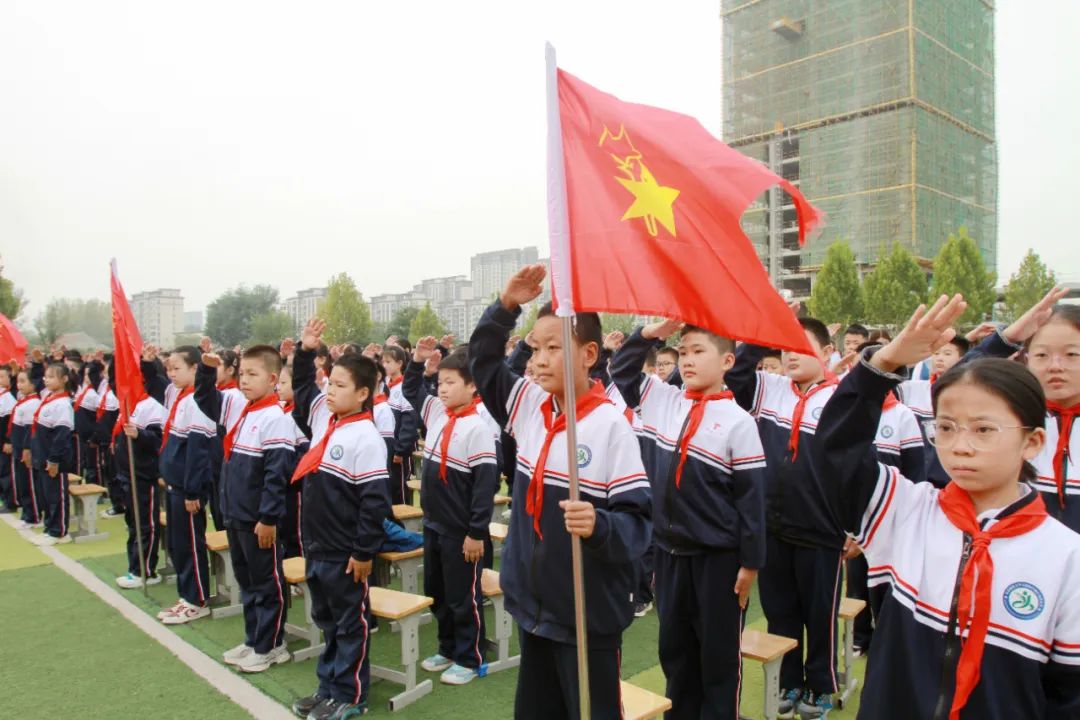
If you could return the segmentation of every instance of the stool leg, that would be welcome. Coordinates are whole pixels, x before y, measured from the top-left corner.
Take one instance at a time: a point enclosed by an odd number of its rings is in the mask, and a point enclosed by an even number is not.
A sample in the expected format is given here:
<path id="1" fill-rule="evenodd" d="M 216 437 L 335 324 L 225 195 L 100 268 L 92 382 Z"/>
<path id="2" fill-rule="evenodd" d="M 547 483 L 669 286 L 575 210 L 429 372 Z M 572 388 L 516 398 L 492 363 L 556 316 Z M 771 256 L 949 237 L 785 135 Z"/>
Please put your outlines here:
<path id="1" fill-rule="evenodd" d="M 766 720 L 776 720 L 779 710 L 779 674 L 782 657 L 770 662 L 763 664 L 765 678 L 764 689 L 764 713 Z"/>

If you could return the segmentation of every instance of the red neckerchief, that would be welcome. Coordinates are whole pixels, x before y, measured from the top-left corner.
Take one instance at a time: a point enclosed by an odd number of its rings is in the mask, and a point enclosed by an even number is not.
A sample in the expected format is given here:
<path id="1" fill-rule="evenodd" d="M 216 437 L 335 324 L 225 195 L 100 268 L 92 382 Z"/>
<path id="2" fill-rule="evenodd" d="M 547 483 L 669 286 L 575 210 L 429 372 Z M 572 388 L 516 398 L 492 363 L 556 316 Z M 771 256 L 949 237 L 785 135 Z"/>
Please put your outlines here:
<path id="1" fill-rule="evenodd" d="M 178 409 L 182 401 L 187 397 L 193 394 L 194 388 L 190 386 L 180 391 L 176 399 L 173 404 L 163 430 L 163 437 L 160 452 L 164 450 L 169 440 L 169 436 L 172 424 L 175 418 Z"/>
<path id="2" fill-rule="evenodd" d="M 544 474 L 548 455 L 554 437 L 565 430 L 567 421 L 565 412 L 553 417 L 554 398 L 550 394 L 541 405 L 540 409 L 543 416 L 546 434 L 527 492 L 526 501 L 526 512 L 533 517 L 533 528 L 542 541 L 541 518 L 543 503 Z M 576 401 L 576 421 L 580 422 L 599 406 L 610 402 L 606 396 L 601 382 L 597 381 L 592 384 L 590 391 Z"/>
<path id="3" fill-rule="evenodd" d="M 883 403 L 882 409 L 885 411 L 889 410 L 899 404 L 899 402 L 894 392 L 890 391 L 886 397 Z"/>
<path id="4" fill-rule="evenodd" d="M 319 443 L 310 448 L 300 460 L 290 482 L 296 482 L 317 469 L 321 463 L 325 451 L 331 437 L 336 430 L 348 424 L 364 420 L 372 420 L 372 412 L 361 412 L 342 418 L 332 417 L 326 431 Z"/>
<path id="5" fill-rule="evenodd" d="M 788 448 L 792 453 L 792 463 L 796 460 L 798 455 L 799 439 L 802 418 L 808 400 L 820 391 L 838 384 L 837 376 L 826 370 L 825 379 L 804 393 L 799 390 L 796 384 L 792 381 L 792 390 L 799 398 L 793 412 L 791 431 Z"/>
<path id="6" fill-rule="evenodd" d="M 32 393 L 22 398 L 18 399 L 13 409 L 9 418 L 7 430 L 9 434 L 12 432 L 14 423 L 16 410 L 23 404 L 32 399 L 38 398 L 38 393 Z"/>
<path id="7" fill-rule="evenodd" d="M 65 391 L 65 392 L 51 394 L 45 399 L 41 403 L 34 414 L 31 429 L 31 436 L 35 436 L 40 415 L 43 409 L 49 404 L 57 400 L 70 397 L 69 393 Z"/>
<path id="8" fill-rule="evenodd" d="M 941 375 L 942 374 L 936 373 L 931 374 L 929 381 L 931 386 L 931 387 L 937 382 Z"/>
<path id="9" fill-rule="evenodd" d="M 282 408 L 285 414 L 291 414 L 295 407 L 295 401 L 290 401 L 283 403 Z"/>
<path id="10" fill-rule="evenodd" d="M 1048 410 L 1058 414 L 1060 420 L 1058 438 L 1053 459 L 1053 469 L 1061 508 L 1065 508 L 1065 489 L 1066 485 L 1065 472 L 1065 462 L 1067 457 L 1071 461 L 1069 446 L 1074 418 L 1080 413 L 1080 403 L 1069 407 L 1065 407 L 1049 400 L 1046 405 Z"/>
<path id="11" fill-rule="evenodd" d="M 111 448 L 115 448 L 115 440 L 119 435 L 123 428 L 124 422 L 123 414 L 118 414 L 116 421 L 112 429 L 110 439 L 110 444 Z"/>
<path id="12" fill-rule="evenodd" d="M 100 397 L 99 405 L 96 411 L 96 418 L 99 422 L 107 411 L 106 408 L 106 399 L 110 389 L 107 381 L 104 385 L 104 393 L 99 393 Z"/>
<path id="13" fill-rule="evenodd" d="M 681 486 L 681 477 L 687 458 L 689 443 L 696 433 L 702 421 L 706 405 L 709 401 L 725 399 L 733 399 L 733 393 L 726 391 L 710 394 L 687 390 L 684 394 L 685 398 L 693 401 L 689 413 L 689 420 L 684 431 L 680 437 L 676 449 L 679 459 L 675 475 L 676 489 Z"/>
<path id="14" fill-rule="evenodd" d="M 458 419 L 477 414 L 477 407 L 482 400 L 478 397 L 474 397 L 472 402 L 457 412 L 453 412 L 448 409 L 446 410 L 447 422 L 441 434 L 440 453 L 441 453 L 439 475 L 444 484 L 448 484 L 447 473 L 447 460 L 450 442 L 454 428 Z"/>
<path id="15" fill-rule="evenodd" d="M 400 376 L 396 379 L 387 381 L 387 386 L 388 392 L 398 385 L 399 385 L 403 382 L 404 376 Z"/>
<path id="16" fill-rule="evenodd" d="M 374 397 L 373 406 L 388 402 L 388 397 L 384 394 L 379 394 Z"/>
<path id="17" fill-rule="evenodd" d="M 223 441 L 223 457 L 225 461 L 229 460 L 236 435 L 244 420 L 249 413 L 258 411 L 278 404 L 278 400 L 275 395 L 271 394 L 255 402 L 249 402 L 244 408 L 238 420 L 230 431 L 226 435 Z"/>
<path id="18" fill-rule="evenodd" d="M 80 409 L 85 397 L 91 388 L 89 385 L 88 385 L 83 388 L 79 394 L 75 399 L 73 405 L 73 409 L 77 411 Z"/>
<path id="19" fill-rule="evenodd" d="M 234 380 L 224 382 L 216 385 L 217 390 L 222 391 L 229 389 L 238 389 L 238 383 Z"/>
<path id="20" fill-rule="evenodd" d="M 955 691 L 949 719 L 957 720 L 972 691 L 979 682 L 982 657 L 993 602 L 992 595 L 993 562 L 989 549 L 993 539 L 1020 536 L 1035 529 L 1048 517 L 1042 497 L 1036 494 L 1034 500 L 1012 514 L 991 525 L 989 530 L 982 530 L 969 495 L 952 481 L 939 493 L 938 503 L 946 517 L 954 527 L 972 538 L 972 551 L 969 559 L 962 569 L 957 616 L 960 637 L 966 629 L 969 635 L 963 645 L 958 664 Z"/>

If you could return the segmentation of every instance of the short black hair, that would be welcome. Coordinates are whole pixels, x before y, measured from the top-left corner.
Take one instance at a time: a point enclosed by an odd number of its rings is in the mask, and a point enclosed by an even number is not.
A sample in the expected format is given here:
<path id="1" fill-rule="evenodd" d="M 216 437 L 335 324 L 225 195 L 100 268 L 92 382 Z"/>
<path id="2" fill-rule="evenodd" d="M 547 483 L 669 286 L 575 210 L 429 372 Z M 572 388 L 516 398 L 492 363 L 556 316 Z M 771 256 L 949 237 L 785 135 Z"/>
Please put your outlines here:
<path id="1" fill-rule="evenodd" d="M 763 352 L 762 357 L 765 358 L 769 358 L 782 359 L 782 350 L 774 348 L 768 348 Z"/>
<path id="2" fill-rule="evenodd" d="M 687 324 L 682 330 L 680 336 L 684 337 L 689 334 L 694 333 L 704 334 L 714 345 L 721 353 L 735 353 L 735 343 L 732 339 L 719 335 L 701 327 Z"/>
<path id="3" fill-rule="evenodd" d="M 573 325 L 573 335 L 577 343 L 582 346 L 591 343 L 596 343 L 600 350 L 603 346 L 603 337 L 602 326 L 599 314 L 590 312 L 575 313 Z M 555 315 L 552 303 L 547 301 L 538 311 L 537 319 Z"/>
<path id="4" fill-rule="evenodd" d="M 831 339 L 827 328 L 823 322 L 813 317 L 798 318 L 799 324 L 815 338 L 823 349 L 832 343 Z"/>
<path id="5" fill-rule="evenodd" d="M 278 349 L 266 344 L 254 346 L 243 351 L 241 359 L 258 359 L 262 361 L 267 371 L 273 374 L 280 374 L 282 366 L 282 361 L 280 353 Z"/>
<path id="6" fill-rule="evenodd" d="M 971 344 L 966 337 L 958 333 L 948 342 L 956 347 L 961 357 L 962 357 L 971 349 Z"/>
<path id="7" fill-rule="evenodd" d="M 199 364 L 201 357 L 201 353 L 199 349 L 191 345 L 185 345 L 174 348 L 170 354 L 179 355 L 185 364 L 190 367 Z"/>
<path id="8" fill-rule="evenodd" d="M 844 335 L 857 335 L 869 339 L 870 331 L 863 325 L 856 323 L 852 323 L 844 330 Z"/>
<path id="9" fill-rule="evenodd" d="M 644 365 L 649 367 L 653 367 L 656 365 L 657 357 L 657 348 L 650 348 L 647 352 L 645 358 Z"/>
<path id="10" fill-rule="evenodd" d="M 658 359 L 660 355 L 670 355 L 677 363 L 679 355 L 678 351 L 674 348 L 669 346 L 665 346 L 660 348 L 656 351 Z"/>
<path id="11" fill-rule="evenodd" d="M 457 372 L 466 384 L 474 382 L 467 352 L 460 350 L 456 350 L 443 358 L 438 367 L 439 371 L 447 370 Z"/>
<path id="12" fill-rule="evenodd" d="M 383 356 L 390 355 L 397 362 L 403 366 L 407 364 L 408 358 L 406 351 L 402 347 L 395 345 L 388 345 L 383 348 L 382 353 Z"/>
<path id="13" fill-rule="evenodd" d="M 370 392 L 362 407 L 362 411 L 371 411 L 373 407 L 377 372 L 377 363 L 370 359 L 361 355 L 346 354 L 338 358 L 334 365 L 335 368 L 340 367 L 348 373 L 357 389 L 366 388 Z"/>
<path id="14" fill-rule="evenodd" d="M 220 357 L 224 366 L 226 369 L 231 368 L 235 377 L 238 374 L 241 356 L 231 349 L 221 350 Z"/>

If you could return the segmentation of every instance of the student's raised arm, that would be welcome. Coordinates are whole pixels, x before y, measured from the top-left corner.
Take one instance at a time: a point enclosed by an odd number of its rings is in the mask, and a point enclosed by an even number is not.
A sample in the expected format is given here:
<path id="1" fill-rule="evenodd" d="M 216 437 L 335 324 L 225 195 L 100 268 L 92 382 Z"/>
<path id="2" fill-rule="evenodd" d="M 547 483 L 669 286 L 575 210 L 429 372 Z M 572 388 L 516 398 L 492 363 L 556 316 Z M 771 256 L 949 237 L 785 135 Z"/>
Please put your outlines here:
<path id="1" fill-rule="evenodd" d="M 293 377 L 294 403 L 293 416 L 301 430 L 310 439 L 312 435 L 310 424 L 313 404 L 319 398 L 321 391 L 316 382 L 315 358 L 321 341 L 321 336 L 325 328 L 325 322 L 313 317 L 306 324 L 302 333 L 300 346 L 296 348 L 293 358 Z"/>
<path id="2" fill-rule="evenodd" d="M 1054 305 L 1069 294 L 1067 288 L 1055 287 L 1017 319 L 1003 330 L 990 333 L 984 340 L 974 347 L 961 359 L 961 363 L 984 357 L 1008 358 L 1023 348 L 1023 345 L 1051 318 Z"/>
<path id="3" fill-rule="evenodd" d="M 508 428 L 510 418 L 509 401 L 523 379 L 509 368 L 505 360 L 505 347 L 521 310 L 521 305 L 531 301 L 540 295 L 546 271 L 542 264 L 534 264 L 521 269 L 509 280 L 499 299 L 485 311 L 471 337 L 469 344 L 469 356 L 476 387 L 488 410 L 499 425 Z"/>
<path id="4" fill-rule="evenodd" d="M 526 371 L 528 363 L 533 353 L 533 348 L 528 342 L 528 336 L 518 342 L 506 361 L 507 366 L 517 375 L 523 377 Z"/>
<path id="5" fill-rule="evenodd" d="M 758 366 L 769 351 L 766 347 L 744 343 L 736 349 L 734 366 L 724 374 L 724 380 L 739 406 L 756 417 L 759 403 L 759 384 L 763 382 L 762 374 L 758 370 Z"/>
<path id="6" fill-rule="evenodd" d="M 434 418 L 431 413 L 440 412 L 443 406 L 429 391 L 425 378 L 426 366 L 430 359 L 436 356 L 438 347 L 435 337 L 426 337 L 418 340 L 413 352 L 411 361 L 406 368 L 402 386 L 402 394 L 413 409 L 413 414 L 422 421 L 425 427 L 429 425 Z"/>
<path id="7" fill-rule="evenodd" d="M 217 387 L 217 369 L 222 363 L 220 356 L 212 352 L 209 338 L 204 337 L 199 345 L 202 352 L 201 359 L 197 369 L 195 381 L 194 400 L 200 411 L 209 418 L 220 425 L 224 424 L 225 419 L 222 415 L 222 393 Z"/>
<path id="8" fill-rule="evenodd" d="M 627 405 L 634 410 L 641 406 L 646 377 L 643 369 L 645 360 L 650 350 L 656 346 L 657 340 L 665 340 L 676 332 L 682 325 L 681 321 L 667 320 L 639 328 L 624 340 L 612 358 L 610 367 L 611 377 Z"/>

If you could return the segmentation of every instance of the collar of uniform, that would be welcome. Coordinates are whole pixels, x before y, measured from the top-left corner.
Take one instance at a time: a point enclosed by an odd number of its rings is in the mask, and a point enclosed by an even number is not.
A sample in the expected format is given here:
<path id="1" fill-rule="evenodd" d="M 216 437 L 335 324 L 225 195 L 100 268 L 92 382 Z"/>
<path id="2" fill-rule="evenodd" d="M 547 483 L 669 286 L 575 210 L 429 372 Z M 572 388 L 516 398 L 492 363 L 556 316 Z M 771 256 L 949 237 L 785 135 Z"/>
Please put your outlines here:
<path id="1" fill-rule="evenodd" d="M 999 508 L 987 510 L 977 515 L 977 520 L 980 526 L 984 531 L 989 529 L 992 525 L 1014 513 L 1034 500 L 1036 495 L 1032 488 L 1025 482 L 1021 482 L 1020 487 L 1021 497 L 1002 508 Z"/>

